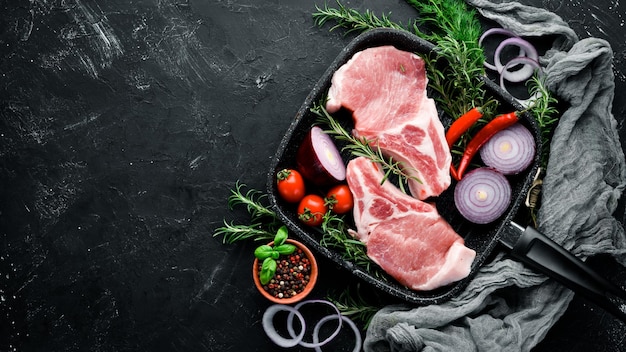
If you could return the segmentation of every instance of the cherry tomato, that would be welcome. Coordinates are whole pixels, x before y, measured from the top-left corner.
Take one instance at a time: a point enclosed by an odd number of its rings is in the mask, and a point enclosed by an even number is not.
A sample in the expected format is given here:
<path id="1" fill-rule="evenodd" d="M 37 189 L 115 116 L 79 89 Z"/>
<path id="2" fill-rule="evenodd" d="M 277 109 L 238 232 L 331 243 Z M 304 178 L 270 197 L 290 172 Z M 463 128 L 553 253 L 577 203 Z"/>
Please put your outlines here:
<path id="1" fill-rule="evenodd" d="M 332 211 L 337 214 L 344 214 L 348 212 L 352 209 L 354 204 L 353 197 L 348 185 L 344 184 L 341 184 L 334 187 L 329 190 L 326 196 L 326 203 L 331 210 Z"/>
<path id="2" fill-rule="evenodd" d="M 320 196 L 312 194 L 308 194 L 300 202 L 298 208 L 298 218 L 304 223 L 310 226 L 319 226 L 323 221 L 323 217 L 328 210 L 324 199 Z"/>
<path id="3" fill-rule="evenodd" d="M 277 186 L 278 192 L 282 199 L 290 203 L 296 203 L 300 201 L 306 194 L 304 181 L 301 175 L 298 171 L 291 169 L 283 169 L 277 173 Z"/>

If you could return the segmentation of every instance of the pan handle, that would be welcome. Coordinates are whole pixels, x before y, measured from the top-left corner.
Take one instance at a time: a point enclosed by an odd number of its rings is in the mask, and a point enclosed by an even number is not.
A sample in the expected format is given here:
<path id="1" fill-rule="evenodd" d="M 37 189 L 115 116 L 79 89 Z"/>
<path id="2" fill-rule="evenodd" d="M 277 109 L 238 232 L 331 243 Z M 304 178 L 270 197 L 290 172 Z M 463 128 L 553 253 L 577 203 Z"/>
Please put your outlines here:
<path id="1" fill-rule="evenodd" d="M 626 323 L 626 292 L 601 276 L 581 260 L 547 237 L 532 227 L 526 227 L 523 234 L 511 250 L 512 257 L 547 275 L 596 304 Z"/>

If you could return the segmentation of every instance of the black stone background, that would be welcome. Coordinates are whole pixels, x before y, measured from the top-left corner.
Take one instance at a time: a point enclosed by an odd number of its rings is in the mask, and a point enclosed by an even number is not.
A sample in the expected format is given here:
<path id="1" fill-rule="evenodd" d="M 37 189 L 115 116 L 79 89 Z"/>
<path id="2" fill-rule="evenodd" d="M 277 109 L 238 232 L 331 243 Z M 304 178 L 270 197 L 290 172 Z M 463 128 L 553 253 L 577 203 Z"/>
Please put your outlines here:
<path id="1" fill-rule="evenodd" d="M 0 7 L 0 351 L 279 351 L 264 335 L 259 320 L 268 303 L 254 290 L 250 275 L 253 244 L 224 245 L 211 234 L 225 220 L 245 221 L 245 213 L 228 211 L 226 200 L 237 180 L 263 191 L 269 163 L 292 117 L 317 79 L 351 37 L 316 27 L 311 16 L 317 1 L 243 0 L 142 0 L 138 1 L 70 0 L 1 1 Z M 609 40 L 615 52 L 616 97 L 613 110 L 624 138 L 626 72 L 625 5 L 609 0 L 583 1 L 527 0 L 523 3 L 548 8 L 565 18 L 580 37 L 595 36 Z M 626 326 L 578 297 L 535 351 L 626 351 Z M 351 276 L 322 260 L 320 282 L 311 297 L 319 298 L 357 283 Z M 405 22 L 416 14 L 403 0 L 385 1 L 345 1 L 349 7 L 392 13 L 392 19 Z M 622 285 L 626 280 L 626 271 L 607 258 L 594 258 L 590 262 Z M 339 338 L 340 344 L 350 345 L 349 331 Z M 622 205 L 615 215 L 623 222 L 626 214 Z"/>

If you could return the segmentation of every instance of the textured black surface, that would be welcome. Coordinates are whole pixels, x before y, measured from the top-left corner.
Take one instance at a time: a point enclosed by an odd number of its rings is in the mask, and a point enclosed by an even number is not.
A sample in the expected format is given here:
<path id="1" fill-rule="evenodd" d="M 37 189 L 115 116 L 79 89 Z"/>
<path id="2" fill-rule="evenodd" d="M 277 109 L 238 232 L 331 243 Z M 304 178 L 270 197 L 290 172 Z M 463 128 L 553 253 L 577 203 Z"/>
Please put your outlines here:
<path id="1" fill-rule="evenodd" d="M 310 15 L 321 2 L 252 0 L 236 1 L 78 1 L 2 1 L 0 11 L 0 351 L 277 351 L 262 333 L 260 318 L 267 305 L 251 284 L 250 269 L 254 244 L 225 245 L 210 235 L 224 219 L 244 222 L 246 215 L 228 210 L 226 200 L 237 180 L 263 191 L 269 164 L 298 108 L 332 61 L 353 37 L 317 28 Z M 596 36 L 610 40 L 615 52 L 616 101 L 613 108 L 622 137 L 626 87 L 625 10 L 619 2 L 607 0 L 592 1 L 526 1 L 561 14 L 581 37 Z M 577 298 L 536 351 L 626 351 L 626 328 L 605 313 Z M 320 260 L 321 281 L 311 296 L 321 298 L 358 281 L 328 260 Z M 369 1 L 346 1 L 347 6 L 392 13 L 392 19 L 405 23 L 416 14 L 404 1 Z M 626 282 L 625 270 L 606 258 L 596 258 L 591 262 L 618 282 Z M 349 345 L 349 331 L 339 340 Z M 615 216 L 624 220 L 623 206 Z M 394 302 L 392 298 L 380 297 L 382 303 Z"/>

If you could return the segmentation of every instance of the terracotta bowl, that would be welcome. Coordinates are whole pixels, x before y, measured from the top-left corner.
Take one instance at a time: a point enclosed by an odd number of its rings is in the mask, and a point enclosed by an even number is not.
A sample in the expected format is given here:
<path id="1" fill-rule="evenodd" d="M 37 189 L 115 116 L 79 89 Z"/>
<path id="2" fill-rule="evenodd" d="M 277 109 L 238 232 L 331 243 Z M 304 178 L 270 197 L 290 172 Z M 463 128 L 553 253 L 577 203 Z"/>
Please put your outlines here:
<path id="1" fill-rule="evenodd" d="M 300 301 L 306 297 L 311 292 L 315 285 L 318 277 L 318 266 L 312 252 L 303 244 L 295 240 L 287 239 L 286 243 L 294 244 L 297 248 L 301 249 L 308 259 L 311 267 L 309 283 L 308 282 L 303 291 L 294 296 L 286 298 L 278 298 L 273 296 L 266 291 L 260 283 L 258 267 L 259 261 L 256 257 L 253 264 L 252 272 L 254 283 L 260 293 L 269 300 L 275 303 L 282 304 L 292 304 Z M 267 244 L 272 245 L 273 241 Z"/>

